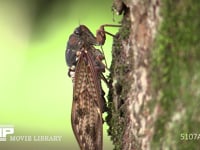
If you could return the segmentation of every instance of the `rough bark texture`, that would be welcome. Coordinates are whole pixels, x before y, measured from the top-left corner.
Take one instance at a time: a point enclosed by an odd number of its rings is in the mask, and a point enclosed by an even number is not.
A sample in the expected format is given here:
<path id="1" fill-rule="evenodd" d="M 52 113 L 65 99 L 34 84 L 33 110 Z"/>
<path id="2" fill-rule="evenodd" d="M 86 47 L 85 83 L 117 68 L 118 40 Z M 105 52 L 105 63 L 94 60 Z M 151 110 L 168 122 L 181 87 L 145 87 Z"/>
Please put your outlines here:
<path id="1" fill-rule="evenodd" d="M 199 149 L 200 141 L 200 134 L 199 130 L 200 122 L 200 101 L 200 76 L 199 72 L 200 68 L 200 49 L 200 21 L 199 16 L 200 5 L 199 0 L 183 0 L 179 1 L 167 0 L 162 0 L 160 5 L 159 0 L 114 0 L 114 7 L 119 14 L 123 14 L 122 27 L 118 34 L 118 38 L 114 38 L 113 51 L 113 59 L 111 69 L 110 81 L 112 84 L 109 95 L 109 109 L 107 120 L 109 127 L 108 131 L 117 150 L 146 150 L 150 149 L 155 150 L 170 150 L 168 149 L 178 150 Z M 159 16 L 160 13 L 162 22 Z"/>
<path id="2" fill-rule="evenodd" d="M 114 40 L 112 53 L 113 57 L 111 68 L 110 81 L 113 85 L 108 98 L 110 102 L 109 104 L 110 112 L 108 113 L 107 122 L 110 127 L 108 131 L 115 146 L 115 150 L 146 150 L 150 149 L 150 144 L 154 130 L 154 126 L 153 126 L 156 115 L 151 110 L 150 103 L 152 100 L 152 95 L 150 89 L 151 82 L 150 79 L 150 56 L 156 33 L 159 20 L 158 11 L 159 13 L 159 1 L 157 0 L 121 0 L 117 0 L 113 2 L 113 7 L 119 14 L 123 13 L 122 27 L 117 36 Z"/>

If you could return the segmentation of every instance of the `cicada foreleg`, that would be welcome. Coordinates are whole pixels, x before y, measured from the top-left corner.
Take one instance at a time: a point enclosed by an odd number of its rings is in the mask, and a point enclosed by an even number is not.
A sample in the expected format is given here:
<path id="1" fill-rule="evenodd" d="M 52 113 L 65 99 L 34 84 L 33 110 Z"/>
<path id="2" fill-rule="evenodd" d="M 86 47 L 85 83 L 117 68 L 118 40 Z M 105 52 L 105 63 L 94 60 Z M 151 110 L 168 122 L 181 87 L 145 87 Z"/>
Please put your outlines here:
<path id="1" fill-rule="evenodd" d="M 104 27 L 121 27 L 121 25 L 117 25 L 107 24 L 103 24 L 105 25 L 101 25 L 100 27 L 96 32 L 96 42 L 100 45 L 104 45 L 106 38 L 106 34 L 107 34 L 115 38 L 117 37 L 109 32 L 105 31 Z"/>

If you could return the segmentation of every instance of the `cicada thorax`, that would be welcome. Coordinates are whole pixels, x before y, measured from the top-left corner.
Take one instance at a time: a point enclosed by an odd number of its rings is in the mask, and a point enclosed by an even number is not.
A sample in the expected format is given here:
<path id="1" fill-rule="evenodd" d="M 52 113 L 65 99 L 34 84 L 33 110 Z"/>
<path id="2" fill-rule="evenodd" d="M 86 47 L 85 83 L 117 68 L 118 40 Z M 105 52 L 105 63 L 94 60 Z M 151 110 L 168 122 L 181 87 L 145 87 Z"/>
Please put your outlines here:
<path id="1" fill-rule="evenodd" d="M 65 53 L 65 57 L 68 67 L 69 65 L 69 70 L 68 75 L 73 79 L 74 77 L 75 67 L 77 62 L 78 56 L 77 58 L 78 54 L 77 53 L 84 47 L 86 47 L 92 51 L 94 57 L 96 57 L 97 58 L 93 58 L 101 67 L 102 65 L 101 61 L 105 58 L 104 57 L 101 52 L 93 47 L 95 45 L 103 45 L 105 41 L 105 33 L 103 32 L 104 28 L 102 26 L 97 32 L 97 36 L 95 37 L 89 29 L 84 25 L 81 25 L 75 29 L 73 33 L 73 34 L 70 35 L 67 45 L 67 48 Z M 98 61 L 99 58 L 99 63 Z"/>
<path id="2" fill-rule="evenodd" d="M 67 47 L 65 55 L 66 61 L 68 66 L 71 67 L 75 65 L 77 61 L 76 58 L 76 52 L 81 50 L 84 44 L 85 47 L 92 47 L 95 45 L 101 46 L 104 45 L 106 38 L 105 34 L 111 35 L 111 36 L 115 37 L 114 35 L 110 33 L 105 31 L 104 28 L 105 27 L 121 27 L 121 25 L 115 25 L 103 24 L 105 25 L 101 25 L 99 29 L 96 32 L 96 36 L 94 36 L 90 30 L 84 25 L 81 25 L 75 29 L 73 33 L 69 38 L 67 45 Z"/>
<path id="3" fill-rule="evenodd" d="M 86 41 L 88 45 L 103 45 L 105 42 L 106 38 L 104 28 L 104 26 L 100 26 L 100 27 L 96 32 L 96 38 L 93 34 L 85 25 L 80 25 L 80 26 L 76 28 L 74 32 L 75 34 L 79 34 L 80 38 L 82 38 L 82 40 Z"/>
<path id="4" fill-rule="evenodd" d="M 97 30 L 96 38 L 89 29 L 84 25 L 81 25 L 75 29 L 73 33 L 73 34 L 70 35 L 67 45 L 66 54 L 65 54 L 67 65 L 70 67 L 76 63 L 76 52 L 79 51 L 80 51 L 83 46 L 84 45 L 88 47 L 96 45 L 103 45 L 105 41 L 105 36 L 104 27 L 102 26 L 99 28 L 101 29 Z"/>

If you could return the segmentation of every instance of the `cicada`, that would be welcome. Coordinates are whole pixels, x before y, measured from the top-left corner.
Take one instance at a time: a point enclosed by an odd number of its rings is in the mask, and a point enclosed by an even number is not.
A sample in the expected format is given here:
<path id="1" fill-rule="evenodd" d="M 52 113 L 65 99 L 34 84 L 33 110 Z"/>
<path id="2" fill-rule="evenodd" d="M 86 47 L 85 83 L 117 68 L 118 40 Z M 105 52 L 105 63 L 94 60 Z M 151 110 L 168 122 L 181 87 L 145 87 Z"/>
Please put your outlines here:
<path id="1" fill-rule="evenodd" d="M 103 45 L 106 39 L 105 33 L 112 35 L 104 30 L 104 26 L 114 26 L 112 25 L 102 25 L 97 32 L 95 37 L 90 30 L 84 25 L 79 25 L 70 36 L 68 41 L 65 56 L 68 67 L 69 65 L 69 69 L 68 76 L 72 77 L 73 85 L 73 98 L 71 116 L 71 120 L 72 128 L 81 150 L 102 150 L 103 144 L 102 142 L 103 138 L 103 123 L 102 114 L 106 109 L 106 102 L 104 98 L 104 92 L 101 86 L 101 79 L 103 76 L 103 72 L 105 72 L 105 66 L 103 62 L 104 56 L 101 51 L 95 48 L 94 45 Z"/>
<path id="2" fill-rule="evenodd" d="M 105 110 L 105 105 L 104 92 L 101 86 L 101 74 L 105 71 L 105 67 L 102 61 L 104 57 L 100 51 L 100 50 L 96 49 L 93 45 L 98 44 L 96 38 L 89 30 L 86 26 L 82 25 L 75 29 L 74 33 L 70 36 L 66 52 L 66 59 L 67 63 L 70 68 L 68 74 L 72 77 L 73 81 L 73 99 L 71 117 L 72 128 L 81 150 L 102 150 L 103 128 L 102 118 L 102 114 Z"/>

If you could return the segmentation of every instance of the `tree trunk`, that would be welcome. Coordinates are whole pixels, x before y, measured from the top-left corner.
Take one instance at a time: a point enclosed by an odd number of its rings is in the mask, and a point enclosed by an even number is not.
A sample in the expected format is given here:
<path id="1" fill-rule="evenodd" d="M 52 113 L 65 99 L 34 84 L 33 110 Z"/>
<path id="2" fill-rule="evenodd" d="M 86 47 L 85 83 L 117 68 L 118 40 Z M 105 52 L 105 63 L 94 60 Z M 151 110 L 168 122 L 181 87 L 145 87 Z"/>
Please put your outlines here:
<path id="1" fill-rule="evenodd" d="M 157 0 L 152 1 L 142 0 L 131 0 L 122 1 L 118 0 L 114 2 L 113 8 L 119 13 L 123 13 L 122 27 L 114 41 L 112 55 L 113 59 L 112 61 L 110 79 L 111 77 L 112 88 L 109 95 L 110 105 L 111 111 L 108 116 L 108 123 L 110 126 L 109 132 L 112 136 L 112 139 L 115 145 L 115 149 L 133 150 L 144 149 L 142 150 L 150 149 L 150 141 L 151 141 L 154 129 L 153 127 L 154 117 L 150 110 L 149 102 L 152 101 L 152 95 L 150 89 L 151 82 L 149 78 L 150 74 L 150 56 L 154 40 L 157 30 L 159 19 L 158 13 L 159 9 L 159 1 Z"/>
<path id="2" fill-rule="evenodd" d="M 200 123 L 199 115 L 200 111 L 199 95 L 200 77 L 199 73 L 200 67 L 199 63 L 200 57 L 200 53 L 199 49 L 200 45 L 200 20 L 198 18 L 200 7 L 200 3 L 196 0 L 191 0 L 173 1 L 163 0 L 161 5 L 159 0 L 114 0 L 113 7 L 119 14 L 123 14 L 122 27 L 114 40 L 112 54 L 113 59 L 111 65 L 110 82 L 112 85 L 109 92 L 108 99 L 109 110 L 106 120 L 109 126 L 108 134 L 110 135 L 116 150 L 125 150 L 174 149 L 172 150 L 181 149 L 199 149 L 200 139 L 199 127 Z M 159 15 L 162 14 L 162 23 Z"/>

